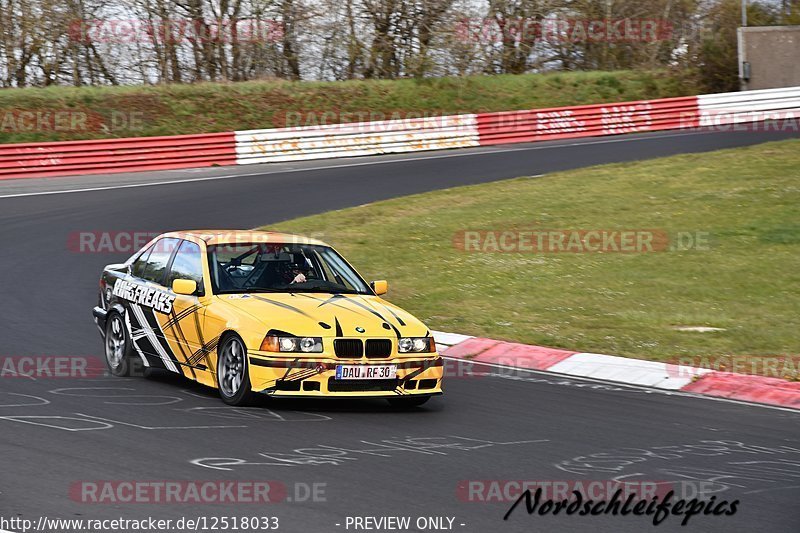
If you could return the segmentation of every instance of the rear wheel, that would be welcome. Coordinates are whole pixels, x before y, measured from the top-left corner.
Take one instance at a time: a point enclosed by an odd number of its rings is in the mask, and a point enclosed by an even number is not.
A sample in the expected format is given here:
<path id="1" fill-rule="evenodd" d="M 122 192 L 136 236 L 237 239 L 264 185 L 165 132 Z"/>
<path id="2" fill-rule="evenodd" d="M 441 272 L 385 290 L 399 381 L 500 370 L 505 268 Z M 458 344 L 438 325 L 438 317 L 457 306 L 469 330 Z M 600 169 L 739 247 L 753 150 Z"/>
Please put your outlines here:
<path id="1" fill-rule="evenodd" d="M 217 370 L 217 383 L 221 398 L 226 404 L 237 406 L 247 405 L 252 401 L 253 395 L 250 384 L 246 349 L 242 340 L 237 334 L 228 335 L 218 349 Z"/>
<path id="2" fill-rule="evenodd" d="M 424 404 L 430 400 L 430 396 L 413 396 L 409 397 L 402 397 L 392 398 L 388 399 L 389 404 L 394 408 L 405 409 L 411 408 L 418 407 Z"/>
<path id="3" fill-rule="evenodd" d="M 132 366 L 131 357 L 131 343 L 122 316 L 116 312 L 110 312 L 107 317 L 105 331 L 105 356 L 107 365 L 112 375 L 120 377 L 126 377 L 131 375 Z"/>

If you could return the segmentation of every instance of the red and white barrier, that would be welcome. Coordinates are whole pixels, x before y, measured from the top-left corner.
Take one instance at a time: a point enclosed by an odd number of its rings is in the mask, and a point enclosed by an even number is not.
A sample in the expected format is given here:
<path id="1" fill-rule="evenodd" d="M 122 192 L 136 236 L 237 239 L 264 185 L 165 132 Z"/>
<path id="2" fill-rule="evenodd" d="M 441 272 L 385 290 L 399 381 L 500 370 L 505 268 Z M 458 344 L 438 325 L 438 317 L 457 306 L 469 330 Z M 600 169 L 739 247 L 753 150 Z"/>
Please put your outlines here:
<path id="1" fill-rule="evenodd" d="M 382 154 L 470 147 L 479 146 L 475 114 L 461 115 L 329 125 L 322 126 L 240 131 L 235 132 L 237 164 L 245 164 L 373 155 Z"/>
<path id="2" fill-rule="evenodd" d="M 236 164 L 235 142 L 233 133 L 191 135 L 41 143 L 25 143 L 0 145 L 0 179 L 56 176 L 189 168 Z"/>
<path id="3" fill-rule="evenodd" d="M 716 128 L 723 129 L 760 122 L 781 121 L 777 129 L 797 128 L 800 120 L 800 87 L 787 88 L 604 104 L 342 124 L 306 127 L 251 130 L 209 134 L 28 144 L 0 145 L 0 179 L 13 178 L 173 169 L 221 165 L 232 165 L 359 156 L 435 150 L 548 140 L 691 128 Z"/>
<path id="4" fill-rule="evenodd" d="M 480 144 L 487 145 L 619 134 L 696 127 L 698 115 L 698 101 L 696 96 L 620 103 L 478 114 L 478 125 Z"/>
<path id="5" fill-rule="evenodd" d="M 588 378 L 673 391 L 690 392 L 712 396 L 800 409 L 800 382 L 770 377 L 733 373 L 691 366 L 592 353 L 581 353 L 565 350 L 434 331 L 439 353 L 445 357 L 478 364 L 499 365 L 504 368 L 544 371 L 556 374 Z"/>

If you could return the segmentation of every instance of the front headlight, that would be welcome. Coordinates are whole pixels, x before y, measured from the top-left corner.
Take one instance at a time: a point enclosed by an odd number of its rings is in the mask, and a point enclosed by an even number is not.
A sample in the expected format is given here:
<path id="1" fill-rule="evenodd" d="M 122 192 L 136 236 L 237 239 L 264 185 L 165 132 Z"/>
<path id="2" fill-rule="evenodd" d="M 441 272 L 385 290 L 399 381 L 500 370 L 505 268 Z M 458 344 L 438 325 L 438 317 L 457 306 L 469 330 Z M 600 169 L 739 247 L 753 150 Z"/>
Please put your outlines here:
<path id="1" fill-rule="evenodd" d="M 435 342 L 433 337 L 406 337 L 404 338 L 400 338 L 398 342 L 398 353 L 426 353 L 435 352 Z"/>
<path id="2" fill-rule="evenodd" d="M 264 338 L 261 344 L 261 351 L 278 352 L 290 352 L 313 353 L 319 353 L 323 351 L 322 342 L 322 337 L 285 337 L 269 335 Z"/>

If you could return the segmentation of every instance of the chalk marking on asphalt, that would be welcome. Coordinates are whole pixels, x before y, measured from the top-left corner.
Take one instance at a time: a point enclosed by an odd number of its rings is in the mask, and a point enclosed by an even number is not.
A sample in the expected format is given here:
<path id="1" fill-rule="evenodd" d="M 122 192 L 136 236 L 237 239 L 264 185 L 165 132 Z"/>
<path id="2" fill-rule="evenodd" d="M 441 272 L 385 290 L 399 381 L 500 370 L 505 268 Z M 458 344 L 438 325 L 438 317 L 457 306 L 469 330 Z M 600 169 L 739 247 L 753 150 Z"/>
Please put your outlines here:
<path id="1" fill-rule="evenodd" d="M 209 429 L 245 428 L 249 426 L 237 425 L 216 425 L 194 426 L 147 426 L 121 421 L 100 417 L 83 413 L 74 413 L 74 414 L 97 421 L 101 421 L 110 425 L 112 428 L 114 424 L 123 425 L 145 430 L 176 430 Z"/>
<path id="2" fill-rule="evenodd" d="M 72 387 L 70 388 L 60 388 L 47 391 L 52 394 L 77 397 L 121 399 L 128 398 L 144 398 L 144 401 L 132 401 L 128 402 L 120 401 L 104 401 L 104 403 L 111 405 L 152 406 L 157 406 L 174 404 L 183 401 L 183 398 L 175 396 L 139 394 L 110 394 L 106 395 L 102 394 L 73 393 L 73 391 L 127 391 L 136 393 L 138 389 L 127 387 Z M 163 401 L 152 401 L 160 398 Z"/>
<path id="3" fill-rule="evenodd" d="M 0 416 L 0 420 L 4 420 L 35 425 L 57 429 L 73 432 L 81 431 L 104 430 L 113 428 L 113 425 L 98 421 L 58 415 L 10 415 L 8 416 Z M 102 427 L 82 427 L 76 428 L 66 427 L 34 421 L 35 420 L 70 420 L 82 422 L 92 422 L 96 424 L 102 424 Z"/>
<path id="4" fill-rule="evenodd" d="M 409 162 L 457 157 L 466 157 L 490 154 L 571 147 L 576 146 L 659 139 L 693 135 L 701 135 L 708 132 L 684 132 L 670 135 L 612 139 L 553 145 L 479 151 L 418 157 L 409 157 L 398 159 L 331 165 L 303 168 L 289 168 L 289 169 L 217 176 L 212 176 L 151 182 L 72 189 L 0 195 L 0 199 L 89 192 L 179 184 L 238 178 L 334 169 Z M 57 179 L 61 177 L 53 177 L 49 179 Z M 277 163 L 262 163 L 268 165 Z"/>
<path id="5" fill-rule="evenodd" d="M 40 401 L 38 403 L 12 404 L 0 404 L 0 408 L 11 407 L 24 407 L 44 405 L 52 403 L 47 399 L 36 396 L 25 394 L 16 393 L 10 392 L 4 393 L 6 394 L 16 396 L 35 399 Z"/>

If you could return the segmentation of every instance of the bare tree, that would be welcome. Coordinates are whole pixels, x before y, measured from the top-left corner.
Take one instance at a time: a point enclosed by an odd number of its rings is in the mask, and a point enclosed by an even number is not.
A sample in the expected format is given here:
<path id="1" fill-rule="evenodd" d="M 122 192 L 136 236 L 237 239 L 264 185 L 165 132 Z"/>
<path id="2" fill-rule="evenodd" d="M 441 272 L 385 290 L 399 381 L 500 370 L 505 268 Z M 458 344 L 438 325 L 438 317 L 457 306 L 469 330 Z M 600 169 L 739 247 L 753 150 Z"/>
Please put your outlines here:
<path id="1" fill-rule="evenodd" d="M 731 79 L 732 38 L 738 25 L 736 0 L 0 0 L 0 84 L 5 87 L 149 83 L 184 83 L 204 81 L 238 81 L 276 77 L 290 80 L 422 77 L 482 73 L 521 73 L 548 70 L 659 68 L 678 65 L 688 69 L 703 67 L 710 84 L 729 85 L 712 79 Z M 767 4 L 765 0 L 751 0 L 749 10 L 755 19 L 778 23 L 800 21 L 800 0 L 784 0 Z M 640 31 L 646 22 L 658 26 L 658 38 L 636 38 L 635 32 L 608 36 L 586 35 L 589 25 L 605 25 L 608 33 L 630 24 Z M 127 26 L 133 30 L 129 36 L 120 29 Z"/>

